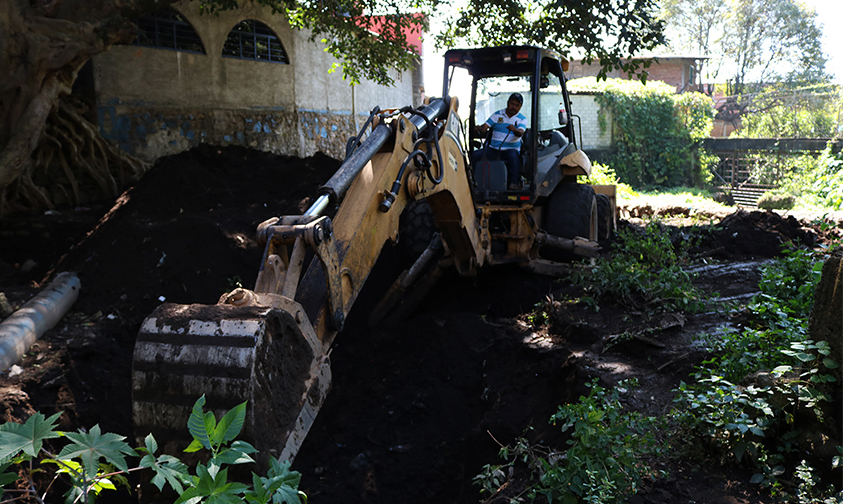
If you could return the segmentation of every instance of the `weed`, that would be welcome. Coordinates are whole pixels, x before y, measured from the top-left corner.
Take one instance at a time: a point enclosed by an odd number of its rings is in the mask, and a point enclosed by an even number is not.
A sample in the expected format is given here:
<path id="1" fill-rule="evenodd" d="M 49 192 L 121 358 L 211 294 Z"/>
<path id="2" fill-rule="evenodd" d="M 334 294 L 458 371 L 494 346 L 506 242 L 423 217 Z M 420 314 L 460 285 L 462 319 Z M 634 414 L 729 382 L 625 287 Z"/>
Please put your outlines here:
<path id="1" fill-rule="evenodd" d="M 545 300 L 537 302 L 533 307 L 533 309 L 527 316 L 527 321 L 533 328 L 538 329 L 548 324 L 550 319 L 549 311 L 553 306 L 553 300 L 549 295 Z"/>
<path id="2" fill-rule="evenodd" d="M 807 327 L 814 291 L 821 270 L 810 251 L 786 249 L 783 257 L 764 269 L 759 285 L 761 292 L 749 305 L 750 323 L 742 330 L 732 330 L 704 338 L 712 355 L 699 366 L 693 376 L 695 382 L 679 384 L 675 401 L 679 407 L 673 417 L 702 439 L 726 462 L 730 459 L 756 470 L 750 481 L 768 487 L 771 493 L 785 499 L 794 497 L 790 492 L 796 491 L 800 502 L 824 502 L 820 500 L 807 500 L 809 495 L 832 495 L 834 488 L 820 493 L 815 487 L 810 467 L 804 460 L 797 467 L 797 453 L 805 451 L 800 438 L 806 429 L 823 425 L 831 398 L 827 392 L 827 385 L 837 381 L 838 362 L 833 358 L 828 342 L 809 340 Z M 813 462 L 834 463 L 815 456 Z M 795 485 L 791 476 L 803 482 Z"/>
<path id="3" fill-rule="evenodd" d="M 550 419 L 550 423 L 561 427 L 562 432 L 570 432 L 571 437 L 567 442 L 568 448 L 563 453 L 541 445 L 532 445 L 523 437 L 518 439 L 513 446 L 504 446 L 499 453 L 506 463 L 501 465 L 486 465 L 474 480 L 485 492 L 494 492 L 505 480 L 517 463 L 526 464 L 532 474 L 531 483 L 524 494 L 532 500 L 541 495 L 549 502 L 578 502 L 605 503 L 622 502 L 623 497 L 635 493 L 640 487 L 644 477 L 655 474 L 663 475 L 652 470 L 645 462 L 646 457 L 662 453 L 654 434 L 659 430 L 660 420 L 624 411 L 619 398 L 620 394 L 637 386 L 637 380 L 623 381 L 610 391 L 598 386 L 595 381 L 587 385 L 591 388 L 589 395 L 581 397 L 578 403 L 561 406 Z"/>
<path id="4" fill-rule="evenodd" d="M 699 311 L 704 305 L 701 292 L 691 284 L 692 276 L 681 268 L 688 260 L 687 254 L 688 240 L 684 240 L 677 250 L 673 245 L 667 232 L 656 222 L 651 222 L 639 233 L 626 229 L 619 230 L 617 243 L 613 249 L 612 259 L 599 263 L 588 275 L 582 274 L 575 276 L 575 281 L 584 287 L 587 295 L 596 300 L 610 299 L 649 314 L 672 310 Z"/>

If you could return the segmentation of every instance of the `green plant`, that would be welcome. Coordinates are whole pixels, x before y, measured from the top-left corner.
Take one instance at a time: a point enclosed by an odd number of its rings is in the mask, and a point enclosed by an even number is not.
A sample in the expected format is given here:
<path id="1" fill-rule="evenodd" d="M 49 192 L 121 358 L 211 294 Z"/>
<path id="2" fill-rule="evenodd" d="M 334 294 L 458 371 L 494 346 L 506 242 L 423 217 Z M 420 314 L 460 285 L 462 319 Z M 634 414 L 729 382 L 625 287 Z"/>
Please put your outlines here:
<path id="1" fill-rule="evenodd" d="M 681 268 L 687 260 L 687 250 L 693 240 L 684 240 L 675 248 L 667 232 L 656 222 L 651 222 L 642 230 L 620 229 L 611 259 L 599 263 L 590 273 L 576 276 L 574 280 L 585 288 L 586 294 L 595 299 L 611 299 L 647 313 L 653 313 L 677 309 L 693 311 L 700 309 L 704 306 L 701 292 L 691 284 L 692 277 Z"/>
<path id="2" fill-rule="evenodd" d="M 548 296 L 545 300 L 537 302 L 533 307 L 533 309 L 527 316 L 527 322 L 534 328 L 539 328 L 546 325 L 550 319 L 548 311 L 552 306 L 553 302 L 552 298 Z"/>
<path id="3" fill-rule="evenodd" d="M 187 465 L 177 458 L 166 454 L 156 455 L 158 444 L 151 434 L 144 439 L 144 446 L 133 449 L 125 442 L 125 437 L 112 433 L 102 433 L 98 425 L 86 432 L 66 433 L 55 429 L 61 412 L 46 419 L 42 413 L 35 413 L 22 424 L 6 423 L 0 425 L 0 482 L 4 487 L 0 492 L 0 498 L 11 493 L 14 497 L 3 502 L 26 499 L 43 503 L 56 480 L 63 477 L 68 478 L 69 488 L 64 496 L 67 503 L 84 502 L 92 503 L 103 490 L 114 490 L 118 484 L 128 487 L 127 474 L 150 469 L 154 474 L 151 481 L 161 492 L 167 485 L 179 494 L 176 504 L 223 503 L 258 503 L 297 504 L 308 497 L 297 489 L 301 474 L 289 470 L 289 461 L 272 460 L 266 478 L 253 473 L 251 485 L 228 480 L 228 466 L 255 462 L 250 455 L 257 452 L 251 444 L 236 439 L 244 424 L 246 402 L 234 407 L 217 422 L 213 413 L 204 411 L 205 397 L 196 400 L 188 422 L 188 430 L 194 439 L 184 452 L 208 451 L 208 462 L 198 462 L 192 475 Z M 56 466 L 53 479 L 45 489 L 36 488 L 35 475 L 45 471 L 35 464 Z M 46 442 L 63 437 L 69 441 L 58 454 L 48 449 Z M 139 459 L 136 467 L 129 467 L 126 459 Z M 16 489 L 4 488 L 20 480 L 23 484 Z"/>
<path id="4" fill-rule="evenodd" d="M 579 502 L 606 503 L 621 502 L 624 497 L 636 493 L 646 475 L 663 474 L 652 470 L 646 462 L 647 457 L 661 453 L 655 435 L 660 425 L 659 420 L 623 410 L 619 395 L 637 386 L 637 380 L 621 381 L 616 388 L 610 391 L 596 385 L 596 379 L 588 385 L 592 390 L 577 403 L 562 406 L 550 419 L 550 423 L 560 426 L 563 432 L 571 432 L 566 451 L 557 451 L 542 445 L 532 445 L 522 437 L 512 446 L 503 447 L 499 455 L 508 462 L 501 465 L 486 465 L 474 481 L 483 491 L 494 492 L 505 480 L 517 463 L 526 464 L 532 474 L 531 483 L 525 493 L 531 500 L 541 495 L 549 502 L 575 503 Z"/>
<path id="5" fill-rule="evenodd" d="M 696 370 L 693 383 L 680 383 L 675 401 L 679 407 L 673 414 L 680 424 L 701 439 L 725 462 L 731 460 L 748 466 L 756 471 L 750 481 L 768 487 L 772 493 L 787 499 L 796 488 L 790 475 L 798 477 L 797 455 L 806 451 L 804 432 L 823 426 L 831 399 L 827 391 L 829 384 L 836 382 L 840 363 L 836 361 L 827 342 L 810 340 L 807 333 L 807 322 L 821 265 L 815 264 L 811 251 L 786 249 L 783 257 L 763 269 L 759 285 L 761 292 L 748 307 L 749 321 L 742 330 L 730 330 L 705 339 L 711 354 Z M 814 462 L 834 464 L 815 455 Z M 833 487 L 822 495 L 833 493 Z M 808 474 L 803 466 L 802 475 Z"/>
<path id="6" fill-rule="evenodd" d="M 591 175 L 587 178 L 587 183 L 595 185 L 612 185 L 616 186 L 616 196 L 619 198 L 630 199 L 639 195 L 632 187 L 625 183 L 621 182 L 616 173 L 612 168 L 600 163 L 593 163 Z"/>
<path id="7" fill-rule="evenodd" d="M 798 249 L 790 245 L 784 245 L 782 249 L 782 256 L 771 264 L 761 268 L 761 279 L 759 283 L 760 294 L 754 298 L 752 310 L 763 320 L 769 320 L 767 313 L 776 310 L 765 302 L 773 299 L 776 307 L 780 307 L 788 315 L 798 318 L 806 318 L 810 313 L 813 302 L 813 294 L 822 273 L 822 262 L 816 260 L 813 251 L 802 249 Z"/>

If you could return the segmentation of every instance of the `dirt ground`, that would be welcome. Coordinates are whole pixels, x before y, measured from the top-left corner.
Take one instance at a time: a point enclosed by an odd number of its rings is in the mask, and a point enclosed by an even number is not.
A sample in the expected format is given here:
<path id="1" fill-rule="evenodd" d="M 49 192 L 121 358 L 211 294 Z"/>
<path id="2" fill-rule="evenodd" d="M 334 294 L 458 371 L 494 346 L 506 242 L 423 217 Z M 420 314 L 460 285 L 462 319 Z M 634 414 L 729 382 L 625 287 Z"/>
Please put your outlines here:
<path id="1" fill-rule="evenodd" d="M 551 444 L 560 441 L 560 433 L 546 422 L 559 405 L 577 399 L 594 376 L 606 387 L 626 377 L 638 377 L 643 387 L 626 399 L 631 406 L 657 416 L 670 409 L 673 389 L 704 357 L 693 345 L 695 334 L 731 322 L 724 313 L 672 314 L 648 321 L 620 306 L 601 306 L 599 313 L 580 305 L 560 305 L 551 324 L 534 328 L 529 317 L 537 303 L 579 295 L 569 281 L 536 275 L 514 267 L 486 268 L 474 279 L 446 276 L 418 310 L 397 325 L 366 327 L 366 312 L 377 300 L 378 282 L 366 287 L 332 353 L 333 387 L 293 467 L 304 475 L 301 486 L 313 503 L 380 503 L 477 502 L 482 499 L 471 480 L 485 463 L 497 463 L 498 442 L 507 444 L 531 425 L 531 439 Z M 62 410 L 61 429 L 89 428 L 94 424 L 132 438 L 130 369 L 134 342 L 140 323 L 161 301 L 211 304 L 238 283 L 253 286 L 261 254 L 253 236 L 257 224 L 271 216 L 300 213 L 340 163 L 328 157 L 288 158 L 238 149 L 205 147 L 164 159 L 112 206 L 9 216 L 0 221 L 0 289 L 13 307 L 19 307 L 60 271 L 76 271 L 81 279 L 80 297 L 68 315 L 34 345 L 18 365 L 0 374 L 0 421 L 23 420 L 36 410 L 49 414 Z M 678 242 L 688 237 L 682 226 L 703 221 L 715 222 L 692 252 L 699 258 L 697 285 L 724 298 L 744 299 L 757 290 L 758 265 L 777 255 L 783 241 L 816 246 L 839 237 L 839 229 L 823 229 L 813 217 L 801 219 L 767 212 L 652 209 L 625 207 L 621 227 L 641 226 L 648 214 L 660 214 Z M 760 503 L 769 501 L 742 471 L 686 460 L 664 462 L 670 478 L 652 482 L 630 502 Z M 610 345 L 620 333 L 659 326 L 649 342 L 638 340 Z"/>

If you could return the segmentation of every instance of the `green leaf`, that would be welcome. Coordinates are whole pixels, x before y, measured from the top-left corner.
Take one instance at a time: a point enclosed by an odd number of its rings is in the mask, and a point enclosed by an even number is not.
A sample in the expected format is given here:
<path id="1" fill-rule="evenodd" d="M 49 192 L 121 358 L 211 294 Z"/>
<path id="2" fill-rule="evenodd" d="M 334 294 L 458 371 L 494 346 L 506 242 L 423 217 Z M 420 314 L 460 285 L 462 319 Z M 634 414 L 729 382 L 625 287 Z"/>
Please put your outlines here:
<path id="1" fill-rule="evenodd" d="M 813 355 L 801 352 L 797 352 L 795 355 L 796 358 L 803 362 L 809 362 L 815 359 L 815 356 Z"/>
<path id="2" fill-rule="evenodd" d="M 12 457 L 22 451 L 32 457 L 37 457 L 42 447 L 44 440 L 60 437 L 61 433 L 54 430 L 57 421 L 61 414 L 60 412 L 46 419 L 42 413 L 38 412 L 28 418 L 24 424 L 18 424 L 10 422 L 0 425 L 0 463 L 4 463 Z"/>
<path id="3" fill-rule="evenodd" d="M 242 441 L 235 441 L 230 448 L 220 451 L 212 460 L 219 465 L 226 464 L 238 464 L 254 462 L 254 460 L 247 454 L 252 453 L 256 453 L 257 451 L 253 446 L 246 442 Z"/>
<path id="4" fill-rule="evenodd" d="M 78 457 L 82 461 L 87 477 L 91 479 L 95 477 L 99 468 L 99 462 L 101 458 L 114 465 L 121 471 L 129 471 L 125 459 L 125 455 L 136 456 L 136 452 L 124 441 L 125 437 L 112 433 L 101 433 L 99 425 L 95 425 L 89 433 L 78 432 L 65 434 L 71 443 L 64 447 L 57 458 L 61 460 L 70 460 Z"/>
<path id="5" fill-rule="evenodd" d="M 139 447 L 135 449 L 140 453 L 153 454 L 158 450 L 158 444 L 153 435 L 150 432 L 144 439 L 144 447 Z"/>
<path id="6" fill-rule="evenodd" d="M 225 414 L 216 427 L 212 437 L 212 442 L 217 445 L 233 440 L 239 435 L 244 424 L 247 403 L 243 402 L 230 410 Z"/>
<path id="7" fill-rule="evenodd" d="M 205 465 L 199 464 L 196 469 L 199 478 L 196 486 L 187 490 L 176 502 L 176 504 L 190 504 L 199 502 L 204 499 L 204 503 L 233 504 L 240 504 L 243 500 L 241 495 L 245 493 L 247 489 L 245 485 L 238 483 L 229 483 L 227 480 L 227 470 L 222 470 L 213 476 Z"/>
<path id="8" fill-rule="evenodd" d="M 203 447 L 202 443 L 198 440 L 194 439 L 183 451 L 187 453 L 191 453 L 196 452 L 202 449 Z"/>
<path id="9" fill-rule="evenodd" d="M 163 490 L 164 484 L 167 483 L 178 493 L 182 493 L 183 489 L 182 483 L 189 481 L 188 467 L 177 458 L 166 455 L 162 455 L 156 459 L 148 455 L 152 460 L 148 461 L 142 466 L 151 468 L 156 473 L 151 482 L 157 486 L 159 490 Z"/>
<path id="10" fill-rule="evenodd" d="M 750 482 L 756 484 L 761 483 L 765 479 L 763 474 L 757 473 L 751 477 Z"/>
<path id="11" fill-rule="evenodd" d="M 10 473 L 0 472 L 0 487 L 4 486 L 10 483 L 17 481 L 19 477 L 17 473 Z M 8 466 L 8 464 L 0 469 L 1 470 L 5 470 Z"/>
<path id="12" fill-rule="evenodd" d="M 835 369 L 840 367 L 840 364 L 836 361 L 832 359 L 828 358 L 824 358 L 826 359 L 823 359 L 823 363 L 827 369 Z"/>
<path id="13" fill-rule="evenodd" d="M 197 442 L 206 449 L 210 450 L 212 446 L 210 437 L 210 433 L 213 432 L 214 428 L 208 429 L 208 422 L 203 410 L 205 402 L 205 397 L 203 394 L 195 403 L 188 421 L 188 430 L 193 437 L 195 442 Z M 188 449 L 190 449 L 195 445 L 192 442 Z M 213 419 L 213 414 L 209 412 L 212 421 Z"/>
<path id="14" fill-rule="evenodd" d="M 116 486 L 108 478 L 102 478 L 97 480 L 90 486 L 89 491 L 91 491 L 97 495 L 103 490 L 116 490 Z"/>
<path id="15" fill-rule="evenodd" d="M 733 447 L 733 453 L 739 463 L 745 453 L 747 444 L 746 442 L 736 442 Z"/>
<path id="16" fill-rule="evenodd" d="M 264 486 L 266 479 L 261 477 L 252 471 L 252 491 L 246 493 L 245 498 L 248 503 L 265 504 L 269 502 L 270 497 Z"/>
<path id="17" fill-rule="evenodd" d="M 267 493 L 278 497 L 273 497 L 273 502 L 293 504 L 299 504 L 301 500 L 298 495 L 305 495 L 297 490 L 301 479 L 301 474 L 296 471 L 290 471 L 290 462 L 271 459 L 268 474 L 269 478 L 266 484 Z"/>
<path id="18" fill-rule="evenodd" d="M 146 454 L 139 463 L 139 467 L 152 469 L 155 473 L 151 481 L 160 491 L 163 490 L 164 485 L 168 483 L 180 495 L 183 491 L 182 481 L 189 481 L 188 467 L 177 458 L 169 455 L 162 455 L 156 458 L 155 453 L 158 449 L 158 445 L 151 433 L 144 440 Z"/>

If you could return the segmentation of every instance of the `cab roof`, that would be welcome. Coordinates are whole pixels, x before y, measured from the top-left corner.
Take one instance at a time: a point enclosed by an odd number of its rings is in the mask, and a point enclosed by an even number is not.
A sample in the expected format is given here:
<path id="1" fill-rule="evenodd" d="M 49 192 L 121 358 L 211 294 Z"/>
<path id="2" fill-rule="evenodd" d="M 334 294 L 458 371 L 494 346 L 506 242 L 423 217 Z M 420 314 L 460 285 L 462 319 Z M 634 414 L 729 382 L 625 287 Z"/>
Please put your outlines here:
<path id="1" fill-rule="evenodd" d="M 447 66 L 456 66 L 467 69 L 473 76 L 531 75 L 535 70 L 535 63 L 541 58 L 549 57 L 559 61 L 564 72 L 568 70 L 569 60 L 552 50 L 532 46 L 518 45 L 466 49 L 452 49 L 447 51 L 444 58 Z"/>

